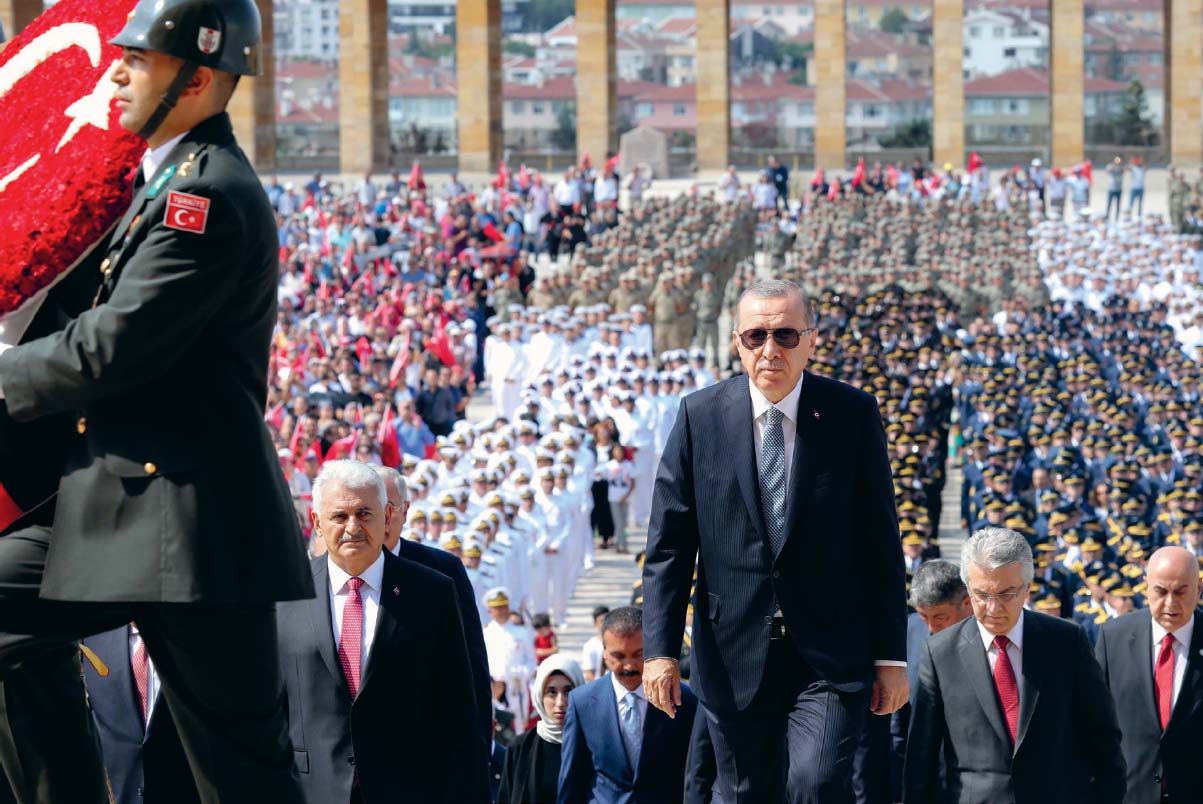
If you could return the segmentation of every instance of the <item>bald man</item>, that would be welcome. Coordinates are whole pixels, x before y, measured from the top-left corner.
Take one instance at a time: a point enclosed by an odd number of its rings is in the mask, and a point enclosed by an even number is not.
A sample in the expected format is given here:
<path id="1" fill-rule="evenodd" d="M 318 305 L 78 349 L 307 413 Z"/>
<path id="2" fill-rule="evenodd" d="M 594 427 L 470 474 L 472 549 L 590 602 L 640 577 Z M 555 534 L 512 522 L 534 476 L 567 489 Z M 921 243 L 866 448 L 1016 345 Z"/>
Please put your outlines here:
<path id="1" fill-rule="evenodd" d="M 1203 629 L 1199 624 L 1200 577 L 1198 560 L 1186 549 L 1172 546 L 1159 549 L 1150 557 L 1146 571 L 1148 607 L 1104 623 L 1095 650 L 1115 702 L 1122 735 L 1122 749 L 1127 766 L 1126 804 L 1154 804 L 1203 801 L 1203 764 L 1199 760 L 1199 746 L 1203 744 Z"/>
<path id="2" fill-rule="evenodd" d="M 384 536 L 384 548 L 400 558 L 409 560 L 450 578 L 454 584 L 472 671 L 474 693 L 485 746 L 491 746 L 493 734 L 493 705 L 485 645 L 476 605 L 474 592 L 463 565 L 457 557 L 446 551 L 432 548 L 417 542 L 400 539 L 407 518 L 409 506 L 408 492 L 403 476 L 395 469 L 378 465 L 371 466 L 385 483 L 388 507 L 393 511 Z M 483 756 L 479 761 L 488 762 L 488 756 Z"/>

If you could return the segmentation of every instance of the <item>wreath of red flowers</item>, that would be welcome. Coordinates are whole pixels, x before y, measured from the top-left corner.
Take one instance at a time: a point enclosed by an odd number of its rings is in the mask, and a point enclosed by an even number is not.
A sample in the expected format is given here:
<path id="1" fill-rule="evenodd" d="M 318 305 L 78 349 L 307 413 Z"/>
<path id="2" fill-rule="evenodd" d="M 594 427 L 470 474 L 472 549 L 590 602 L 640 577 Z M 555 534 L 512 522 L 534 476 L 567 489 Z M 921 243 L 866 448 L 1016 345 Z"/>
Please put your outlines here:
<path id="1" fill-rule="evenodd" d="M 121 56 L 121 49 L 106 43 L 121 30 L 135 4 L 134 0 L 61 0 L 0 51 L 0 317 L 12 311 L 75 266 L 105 234 L 129 205 L 132 171 L 146 147 L 143 141 L 120 127 L 112 99 L 111 68 Z"/>

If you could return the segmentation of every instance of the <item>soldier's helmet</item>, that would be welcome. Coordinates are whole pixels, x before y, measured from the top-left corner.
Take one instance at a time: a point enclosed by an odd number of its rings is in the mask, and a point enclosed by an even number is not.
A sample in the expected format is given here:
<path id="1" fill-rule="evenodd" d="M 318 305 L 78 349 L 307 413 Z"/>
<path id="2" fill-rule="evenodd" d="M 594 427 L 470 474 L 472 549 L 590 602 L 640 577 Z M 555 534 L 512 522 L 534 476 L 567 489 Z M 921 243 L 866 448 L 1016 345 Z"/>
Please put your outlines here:
<path id="1" fill-rule="evenodd" d="M 262 75 L 261 19 L 255 0 L 140 0 L 125 26 L 110 43 L 118 46 L 164 53 L 193 64 L 237 75 Z"/>

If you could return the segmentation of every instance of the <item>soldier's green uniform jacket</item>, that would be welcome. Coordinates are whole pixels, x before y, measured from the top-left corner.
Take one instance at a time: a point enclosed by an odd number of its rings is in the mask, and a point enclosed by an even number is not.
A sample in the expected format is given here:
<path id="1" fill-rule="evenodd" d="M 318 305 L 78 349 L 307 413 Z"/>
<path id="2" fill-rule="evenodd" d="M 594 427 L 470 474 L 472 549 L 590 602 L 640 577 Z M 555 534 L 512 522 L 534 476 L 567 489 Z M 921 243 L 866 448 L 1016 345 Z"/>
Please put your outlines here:
<path id="1" fill-rule="evenodd" d="M 0 381 L 11 417 L 20 422 L 68 412 L 77 418 L 77 438 L 64 468 L 41 590 L 42 598 L 79 601 L 247 604 L 313 597 L 313 583 L 292 501 L 264 422 L 270 340 L 276 315 L 278 244 L 273 212 L 259 179 L 234 139 L 227 114 L 213 116 L 185 135 L 134 197 L 130 209 L 97 251 L 105 277 L 94 305 L 52 335 L 12 348 L 0 356 Z"/>

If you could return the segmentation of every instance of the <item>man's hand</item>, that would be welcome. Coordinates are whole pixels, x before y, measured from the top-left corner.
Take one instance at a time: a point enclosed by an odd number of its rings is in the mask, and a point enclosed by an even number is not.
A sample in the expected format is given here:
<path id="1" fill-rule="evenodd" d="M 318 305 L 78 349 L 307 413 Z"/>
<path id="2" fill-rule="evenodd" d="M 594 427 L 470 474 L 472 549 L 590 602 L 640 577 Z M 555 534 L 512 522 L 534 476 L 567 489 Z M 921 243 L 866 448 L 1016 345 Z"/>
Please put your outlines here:
<path id="1" fill-rule="evenodd" d="M 891 666 L 877 666 L 876 671 L 876 678 L 873 684 L 870 708 L 874 714 L 882 716 L 892 714 L 909 700 L 909 684 L 905 667 Z"/>
<path id="2" fill-rule="evenodd" d="M 670 658 L 654 658 L 646 661 L 644 665 L 643 678 L 644 691 L 650 703 L 665 713 L 671 718 L 675 718 L 676 709 L 681 705 L 681 685 L 678 661 Z"/>

